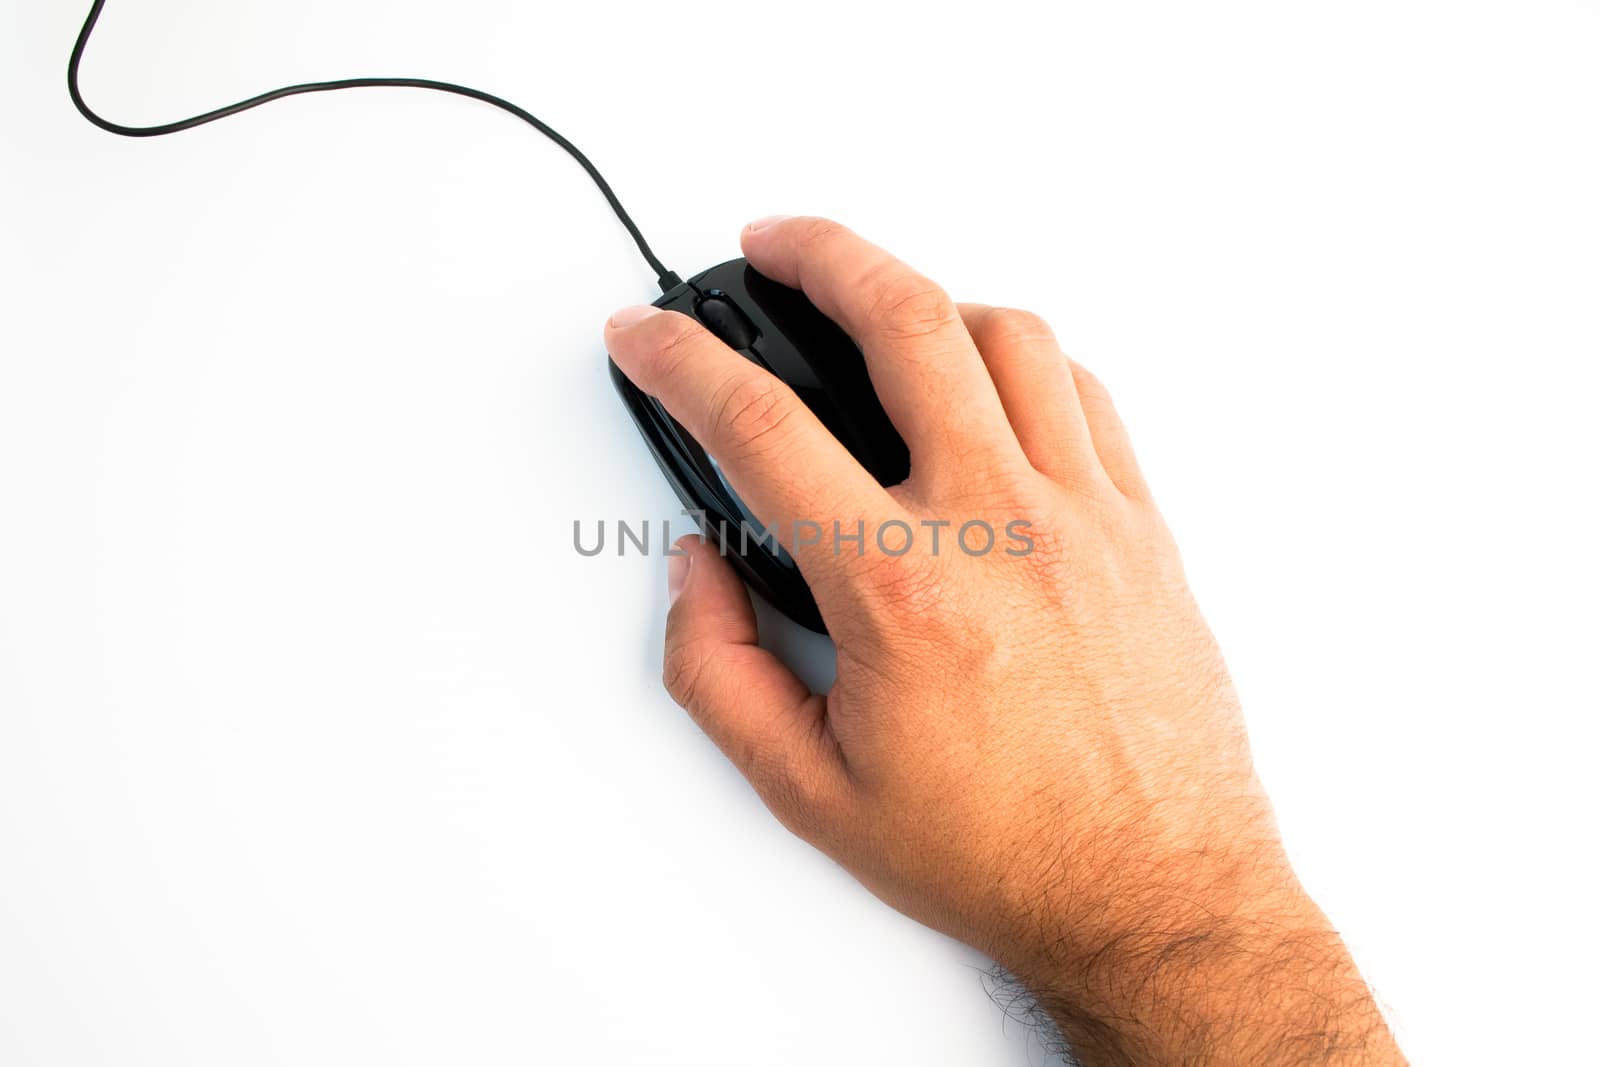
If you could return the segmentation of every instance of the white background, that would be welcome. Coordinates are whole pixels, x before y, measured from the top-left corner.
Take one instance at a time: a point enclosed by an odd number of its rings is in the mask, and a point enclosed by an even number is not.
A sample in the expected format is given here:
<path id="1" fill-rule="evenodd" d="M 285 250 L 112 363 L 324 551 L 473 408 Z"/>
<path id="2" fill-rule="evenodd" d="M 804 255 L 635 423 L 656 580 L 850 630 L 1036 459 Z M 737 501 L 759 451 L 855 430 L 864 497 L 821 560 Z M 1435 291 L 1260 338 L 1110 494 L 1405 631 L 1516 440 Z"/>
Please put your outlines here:
<path id="1" fill-rule="evenodd" d="M 389 91 L 295 100 L 177 138 L 135 143 L 94 131 L 69 108 L 62 71 L 83 3 L 5 0 L 0 331 L 0 1064 L 319 1064 L 1024 1065 L 1029 1050 L 980 989 L 981 958 L 894 914 L 780 828 L 657 686 L 663 561 L 575 556 L 572 519 L 672 516 L 676 506 L 610 390 L 598 338 L 609 311 L 651 297 L 650 277 L 576 166 L 522 125 L 470 102 Z M 161 122 L 293 80 L 378 73 L 453 78 L 508 94 L 590 151 L 671 265 L 685 274 L 734 255 L 740 225 L 767 212 L 823 212 L 851 223 L 968 298 L 1038 309 L 1116 395 L 1244 695 L 1260 764 L 1302 874 L 1351 942 L 1419 1064 L 1595 1063 L 1595 812 L 1600 305 L 1599 10 L 1573 2 L 1128 3 L 515 3 L 510 0 L 112 0 L 86 65 L 85 92 L 115 120 Z"/>

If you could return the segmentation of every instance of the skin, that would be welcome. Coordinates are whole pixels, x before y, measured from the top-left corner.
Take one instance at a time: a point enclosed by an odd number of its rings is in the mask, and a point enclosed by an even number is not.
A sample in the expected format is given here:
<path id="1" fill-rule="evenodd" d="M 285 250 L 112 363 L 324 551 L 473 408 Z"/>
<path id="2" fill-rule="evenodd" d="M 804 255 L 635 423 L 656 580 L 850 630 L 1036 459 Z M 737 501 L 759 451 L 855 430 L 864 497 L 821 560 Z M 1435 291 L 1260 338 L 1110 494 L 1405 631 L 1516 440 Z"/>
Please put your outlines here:
<path id="1" fill-rule="evenodd" d="M 838 224 L 817 218 L 771 218 L 743 230 L 743 252 L 762 274 L 799 289 L 861 344 L 878 397 L 912 453 L 910 479 L 886 491 L 866 473 L 784 384 L 727 348 L 687 316 L 649 308 L 624 308 L 606 326 L 606 347 L 622 370 L 691 431 L 764 523 L 786 535 L 796 520 L 911 524 L 921 546 L 897 558 L 877 551 L 788 542 L 837 645 L 837 684 L 817 695 L 758 643 L 748 592 L 717 550 L 690 537 L 670 566 L 664 679 L 668 690 L 740 769 L 781 822 L 839 862 L 889 905 L 994 957 L 1029 989 L 1085 1064 L 1404 1063 L 1342 940 L 1294 877 L 1253 765 L 1239 704 L 1220 653 L 1186 585 L 1181 563 L 1104 386 L 1064 355 L 1045 322 L 1023 311 L 954 303 L 937 285 Z M 1019 517 L 1031 523 L 1032 553 L 967 555 L 950 541 L 960 523 L 981 518 L 999 531 Z M 928 551 L 924 520 L 949 520 L 938 556 Z"/>

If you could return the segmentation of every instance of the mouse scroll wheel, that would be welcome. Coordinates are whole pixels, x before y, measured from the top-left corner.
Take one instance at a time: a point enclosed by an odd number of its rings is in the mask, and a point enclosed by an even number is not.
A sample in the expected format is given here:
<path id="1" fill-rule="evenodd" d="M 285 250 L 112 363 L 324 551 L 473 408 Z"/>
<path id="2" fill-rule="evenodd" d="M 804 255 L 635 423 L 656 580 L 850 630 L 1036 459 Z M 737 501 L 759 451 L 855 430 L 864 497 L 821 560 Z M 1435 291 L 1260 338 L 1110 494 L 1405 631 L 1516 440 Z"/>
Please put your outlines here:
<path id="1" fill-rule="evenodd" d="M 695 308 L 696 316 L 707 329 L 730 347 L 736 349 L 748 349 L 759 336 L 759 332 L 746 315 L 731 301 L 719 294 L 713 293 L 702 299 Z"/>

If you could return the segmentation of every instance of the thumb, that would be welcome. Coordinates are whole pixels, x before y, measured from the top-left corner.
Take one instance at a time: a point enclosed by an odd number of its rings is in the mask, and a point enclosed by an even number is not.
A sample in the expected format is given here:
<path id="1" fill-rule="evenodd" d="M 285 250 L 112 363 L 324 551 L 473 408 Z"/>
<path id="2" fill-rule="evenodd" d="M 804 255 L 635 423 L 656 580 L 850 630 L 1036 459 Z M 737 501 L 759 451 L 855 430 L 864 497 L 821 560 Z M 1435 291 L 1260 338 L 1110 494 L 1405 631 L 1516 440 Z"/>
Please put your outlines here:
<path id="1" fill-rule="evenodd" d="M 739 577 L 713 546 L 693 535 L 679 540 L 674 549 L 685 554 L 669 557 L 669 593 L 674 597 L 666 625 L 664 681 L 669 692 L 748 779 L 773 813 L 796 833 L 808 838 L 843 800 L 847 780 L 839 750 L 826 720 L 826 698 L 814 693 L 776 657 L 757 645 L 757 626 L 749 595 Z"/>

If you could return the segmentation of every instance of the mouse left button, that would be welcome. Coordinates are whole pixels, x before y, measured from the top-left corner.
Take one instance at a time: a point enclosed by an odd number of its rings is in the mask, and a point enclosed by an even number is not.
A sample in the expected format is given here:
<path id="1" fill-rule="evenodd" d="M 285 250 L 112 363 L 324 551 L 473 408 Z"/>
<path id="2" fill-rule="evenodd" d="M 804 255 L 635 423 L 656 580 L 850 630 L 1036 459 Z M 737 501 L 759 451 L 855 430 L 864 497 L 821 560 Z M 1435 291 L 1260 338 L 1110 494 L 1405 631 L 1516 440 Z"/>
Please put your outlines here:
<path id="1" fill-rule="evenodd" d="M 707 329 L 730 347 L 736 349 L 748 349 L 759 336 L 759 331 L 738 306 L 720 293 L 713 291 L 705 296 L 695 307 L 695 315 Z"/>

